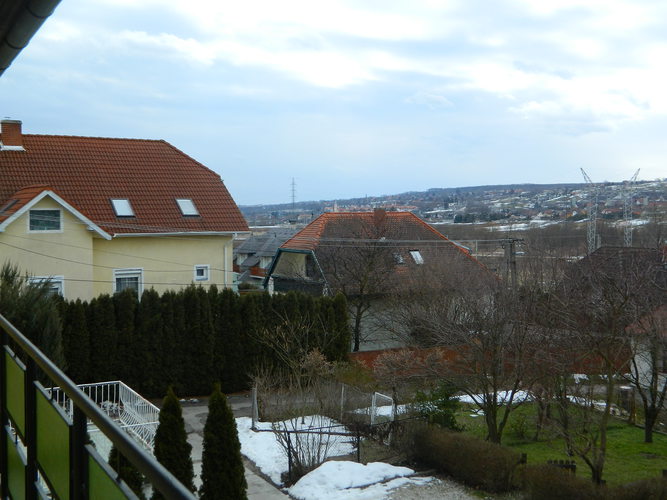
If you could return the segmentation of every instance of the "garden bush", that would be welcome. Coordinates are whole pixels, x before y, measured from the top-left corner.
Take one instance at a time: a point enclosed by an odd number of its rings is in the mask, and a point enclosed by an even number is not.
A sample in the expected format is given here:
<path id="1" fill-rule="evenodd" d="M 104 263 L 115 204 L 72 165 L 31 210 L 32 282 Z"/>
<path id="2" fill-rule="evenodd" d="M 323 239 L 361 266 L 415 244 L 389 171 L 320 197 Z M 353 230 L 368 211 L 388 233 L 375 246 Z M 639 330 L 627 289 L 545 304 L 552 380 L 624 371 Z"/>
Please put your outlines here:
<path id="1" fill-rule="evenodd" d="M 426 418 L 429 423 L 437 425 L 441 427 L 456 431 L 461 431 L 465 429 L 456 420 L 456 413 L 460 407 L 460 401 L 454 397 L 455 389 L 447 383 L 442 383 L 428 392 L 417 391 L 412 406 L 412 411 L 418 415 Z"/>
<path id="2" fill-rule="evenodd" d="M 534 465 L 522 466 L 518 473 L 520 485 L 525 492 L 525 499 L 546 500 L 574 500 L 603 499 L 605 490 L 598 487 L 589 479 L 580 478 L 570 472 L 551 465 Z"/>
<path id="3" fill-rule="evenodd" d="M 667 499 L 667 479 L 661 478 L 655 478 L 629 483 L 609 489 L 606 500 L 660 500 Z"/>
<path id="4" fill-rule="evenodd" d="M 415 456 L 416 460 L 447 474 L 472 486 L 479 487 L 487 491 L 498 492 L 509 491 L 513 486 L 512 480 L 514 472 L 520 460 L 520 455 L 511 449 L 467 435 L 453 432 L 431 426 L 416 433 L 415 438 Z"/>

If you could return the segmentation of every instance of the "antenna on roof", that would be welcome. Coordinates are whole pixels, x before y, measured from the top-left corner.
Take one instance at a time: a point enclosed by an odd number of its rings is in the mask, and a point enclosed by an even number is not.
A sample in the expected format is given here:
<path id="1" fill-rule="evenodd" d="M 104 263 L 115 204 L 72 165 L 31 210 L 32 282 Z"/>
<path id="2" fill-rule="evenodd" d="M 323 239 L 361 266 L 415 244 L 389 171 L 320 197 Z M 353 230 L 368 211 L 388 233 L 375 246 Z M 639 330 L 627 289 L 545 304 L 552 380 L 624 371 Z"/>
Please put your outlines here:
<path id="1" fill-rule="evenodd" d="M 296 209 L 295 208 L 296 188 L 295 180 L 292 176 L 291 189 L 292 210 Z"/>
<path id="2" fill-rule="evenodd" d="M 623 193 L 624 205 L 624 247 L 632 247 L 632 227 L 631 223 L 632 215 L 632 193 L 631 186 L 637 179 L 640 169 L 636 171 L 629 181 L 624 181 Z"/>

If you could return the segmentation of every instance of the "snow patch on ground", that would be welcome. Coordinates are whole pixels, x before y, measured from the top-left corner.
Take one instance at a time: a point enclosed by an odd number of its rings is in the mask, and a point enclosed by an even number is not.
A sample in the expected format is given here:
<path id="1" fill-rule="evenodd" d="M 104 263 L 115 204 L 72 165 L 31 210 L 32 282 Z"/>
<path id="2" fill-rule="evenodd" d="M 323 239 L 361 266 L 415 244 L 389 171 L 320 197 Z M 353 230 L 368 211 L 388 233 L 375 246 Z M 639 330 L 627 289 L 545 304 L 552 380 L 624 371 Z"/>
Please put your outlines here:
<path id="1" fill-rule="evenodd" d="M 280 444 L 272 431 L 272 422 L 257 422 L 256 427 L 259 432 L 251 430 L 252 419 L 248 417 L 238 417 L 236 421 L 242 452 L 249 459 L 276 485 L 282 485 L 281 474 L 288 471 L 288 462 L 285 450 Z M 275 423 L 274 425 L 291 430 L 301 430 L 341 425 L 334 420 L 323 416 L 306 416 Z M 346 441 L 346 436 L 333 436 L 329 442 L 329 449 L 336 451 L 337 455 L 344 455 L 354 453 L 354 445 Z"/>
<path id="2" fill-rule="evenodd" d="M 525 391 L 516 391 L 512 400 L 513 403 L 517 403 L 531 400 L 532 398 L 529 392 Z M 458 400 L 464 403 L 472 404 L 476 404 L 475 399 L 478 401 L 482 398 L 483 394 L 476 394 L 474 398 L 468 395 L 455 396 Z M 497 396 L 499 404 L 503 404 L 508 401 L 512 391 L 499 391 Z"/>
<path id="3" fill-rule="evenodd" d="M 393 489 L 411 483 L 427 483 L 433 478 L 406 478 L 415 472 L 407 467 L 399 467 L 377 462 L 365 465 L 353 462 L 341 461 L 329 461 L 300 479 L 295 485 L 288 489 L 290 495 L 300 500 L 335 500 L 339 499 L 352 500 L 378 499 L 383 498 Z"/>
<path id="4" fill-rule="evenodd" d="M 415 471 L 406 467 L 400 467 L 378 462 L 365 465 L 356 462 L 332 460 L 326 462 L 302 478 L 288 490 L 292 497 L 302 500 L 327 500 L 332 499 L 355 500 L 387 499 L 390 491 L 401 486 L 426 484 L 434 480 L 430 477 L 409 478 Z M 242 453 L 256 465 L 276 485 L 282 485 L 281 475 L 289 469 L 286 454 L 271 430 L 273 425 L 268 422 L 257 422 L 256 426 L 259 431 L 252 431 L 252 419 L 248 417 L 238 417 L 236 421 L 239 439 Z M 340 425 L 334 420 L 320 416 L 311 416 L 275 423 L 290 429 L 318 428 L 327 426 Z M 339 454 L 342 448 L 346 453 L 352 453 L 355 447 L 345 442 L 346 436 L 335 436 L 343 440 L 334 447 Z"/>

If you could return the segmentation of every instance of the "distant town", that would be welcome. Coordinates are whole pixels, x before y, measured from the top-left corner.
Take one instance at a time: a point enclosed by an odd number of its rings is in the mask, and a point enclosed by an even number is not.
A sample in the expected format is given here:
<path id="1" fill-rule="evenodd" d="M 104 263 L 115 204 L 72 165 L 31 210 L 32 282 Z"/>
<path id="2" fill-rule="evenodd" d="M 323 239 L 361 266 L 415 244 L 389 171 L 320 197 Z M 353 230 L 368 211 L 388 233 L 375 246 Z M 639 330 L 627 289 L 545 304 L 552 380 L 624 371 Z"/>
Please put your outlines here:
<path id="1" fill-rule="evenodd" d="M 520 184 L 449 188 L 433 188 L 425 191 L 339 200 L 313 201 L 295 201 L 291 203 L 265 205 L 239 206 L 250 226 L 295 225 L 306 224 L 322 213 L 346 211 L 370 211 L 380 207 L 390 211 L 409 211 L 431 223 L 527 223 L 531 221 L 581 221 L 588 217 L 591 205 L 597 199 L 598 219 L 623 222 L 627 202 L 632 220 L 647 220 L 660 219 L 667 213 L 667 178 L 651 181 L 638 181 L 633 183 L 611 182 L 596 184 L 577 183 L 567 184 Z"/>

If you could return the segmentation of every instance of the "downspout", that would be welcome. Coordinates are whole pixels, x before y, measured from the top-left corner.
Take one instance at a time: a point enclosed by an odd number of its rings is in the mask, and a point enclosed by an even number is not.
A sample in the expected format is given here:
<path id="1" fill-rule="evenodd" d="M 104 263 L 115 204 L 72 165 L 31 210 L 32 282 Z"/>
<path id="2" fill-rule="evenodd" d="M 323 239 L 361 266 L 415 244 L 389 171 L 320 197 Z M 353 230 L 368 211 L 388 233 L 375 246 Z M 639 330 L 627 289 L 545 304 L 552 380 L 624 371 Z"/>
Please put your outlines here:
<path id="1" fill-rule="evenodd" d="M 4 38 L 0 42 L 0 76 L 7 69 L 23 48 L 25 48 L 32 37 L 44 22 L 54 11 L 60 0 L 29 0 L 22 5 L 10 26 Z"/>

